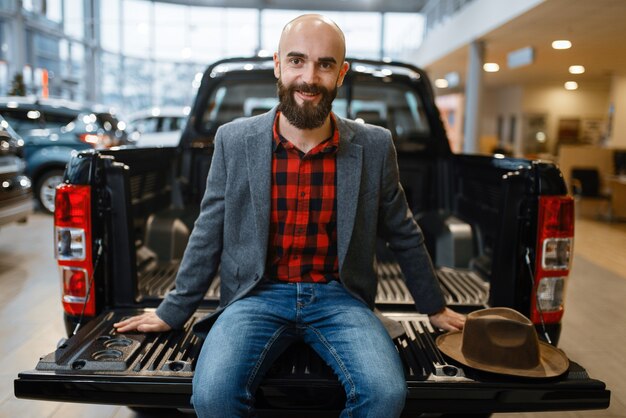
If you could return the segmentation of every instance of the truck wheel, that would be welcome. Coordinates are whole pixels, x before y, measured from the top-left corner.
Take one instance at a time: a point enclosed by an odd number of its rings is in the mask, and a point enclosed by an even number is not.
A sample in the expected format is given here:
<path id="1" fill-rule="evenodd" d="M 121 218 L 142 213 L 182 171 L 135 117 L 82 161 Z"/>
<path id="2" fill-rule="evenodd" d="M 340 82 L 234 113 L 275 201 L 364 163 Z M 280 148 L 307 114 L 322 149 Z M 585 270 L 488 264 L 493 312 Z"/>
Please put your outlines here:
<path id="1" fill-rule="evenodd" d="M 64 171 L 59 169 L 54 169 L 44 173 L 37 182 L 35 188 L 35 193 L 38 201 L 43 211 L 50 214 L 54 213 L 55 199 L 56 187 L 62 183 Z"/>

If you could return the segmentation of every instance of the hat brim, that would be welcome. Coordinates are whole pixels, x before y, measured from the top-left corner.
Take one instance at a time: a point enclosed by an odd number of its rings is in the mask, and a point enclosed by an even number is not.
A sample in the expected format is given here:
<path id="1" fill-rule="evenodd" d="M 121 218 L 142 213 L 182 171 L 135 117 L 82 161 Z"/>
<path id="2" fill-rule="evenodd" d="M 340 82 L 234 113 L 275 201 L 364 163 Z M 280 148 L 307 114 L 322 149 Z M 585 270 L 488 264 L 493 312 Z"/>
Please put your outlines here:
<path id="1" fill-rule="evenodd" d="M 439 336 L 436 340 L 439 350 L 449 357 L 462 364 L 478 370 L 507 375 L 532 378 L 546 378 L 557 377 L 566 372 L 569 368 L 569 361 L 566 355 L 560 350 L 549 344 L 539 341 L 540 357 L 540 364 L 534 368 L 526 369 L 509 368 L 495 365 L 482 363 L 466 358 L 461 350 L 462 340 L 462 331 L 454 331 Z"/>

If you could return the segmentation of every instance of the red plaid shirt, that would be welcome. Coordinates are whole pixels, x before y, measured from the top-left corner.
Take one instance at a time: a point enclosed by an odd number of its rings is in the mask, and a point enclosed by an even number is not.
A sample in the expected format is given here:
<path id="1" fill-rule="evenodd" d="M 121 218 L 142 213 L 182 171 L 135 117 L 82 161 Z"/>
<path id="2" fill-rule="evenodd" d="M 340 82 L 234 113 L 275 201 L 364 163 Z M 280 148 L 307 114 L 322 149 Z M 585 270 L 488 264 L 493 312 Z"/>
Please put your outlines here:
<path id="1" fill-rule="evenodd" d="M 278 111 L 273 127 L 274 149 L 272 163 L 271 213 L 268 255 L 268 275 L 270 279 L 291 282 L 326 282 L 339 279 L 337 249 L 336 210 L 336 153 L 339 143 L 339 133 L 332 113 L 333 135 L 305 154 L 278 133 Z"/>

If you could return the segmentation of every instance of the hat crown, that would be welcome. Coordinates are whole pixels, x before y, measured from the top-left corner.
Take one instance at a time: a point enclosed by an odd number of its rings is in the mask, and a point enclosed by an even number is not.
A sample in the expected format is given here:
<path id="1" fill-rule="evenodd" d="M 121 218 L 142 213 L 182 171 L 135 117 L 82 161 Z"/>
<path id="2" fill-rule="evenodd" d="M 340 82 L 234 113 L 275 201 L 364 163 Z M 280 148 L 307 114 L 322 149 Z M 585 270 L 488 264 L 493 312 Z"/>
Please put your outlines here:
<path id="1" fill-rule="evenodd" d="M 491 364 L 495 366 L 512 369 L 530 369 L 538 366 L 541 362 L 538 338 L 534 326 L 526 317 L 511 309 L 505 308 L 494 308 L 489 310 L 477 311 L 469 314 L 463 331 L 461 351 L 465 357 L 476 362 Z"/>

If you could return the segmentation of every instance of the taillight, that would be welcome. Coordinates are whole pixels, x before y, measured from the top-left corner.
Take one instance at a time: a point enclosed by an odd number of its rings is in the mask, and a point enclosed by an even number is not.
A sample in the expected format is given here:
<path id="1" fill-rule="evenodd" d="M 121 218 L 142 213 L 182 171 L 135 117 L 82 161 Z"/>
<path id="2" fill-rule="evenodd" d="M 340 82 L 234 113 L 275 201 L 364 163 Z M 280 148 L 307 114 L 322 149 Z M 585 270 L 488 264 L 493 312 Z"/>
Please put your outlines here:
<path id="1" fill-rule="evenodd" d="M 85 133 L 87 134 L 82 134 L 78 136 L 81 141 L 87 143 L 91 145 L 95 148 L 108 148 L 115 145 L 116 141 L 109 135 L 101 133 Z"/>
<path id="2" fill-rule="evenodd" d="M 573 198 L 566 196 L 544 196 L 539 198 L 537 245 L 537 255 L 535 265 L 535 283 L 533 291 L 534 295 L 531 304 L 531 320 L 535 323 L 540 323 L 542 319 L 546 323 L 557 323 L 561 321 L 564 309 L 564 294 L 571 266 L 573 254 L 574 222 L 574 203 Z"/>
<path id="3" fill-rule="evenodd" d="M 94 316 L 95 312 L 95 294 L 90 282 L 93 272 L 92 254 L 91 211 L 91 186 L 63 184 L 56 189 L 54 222 L 55 254 L 61 276 L 63 308 L 67 314 L 77 316 L 82 314 Z"/>

